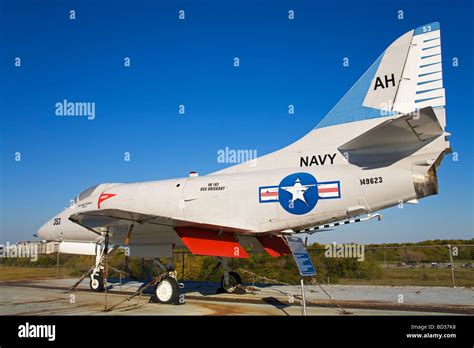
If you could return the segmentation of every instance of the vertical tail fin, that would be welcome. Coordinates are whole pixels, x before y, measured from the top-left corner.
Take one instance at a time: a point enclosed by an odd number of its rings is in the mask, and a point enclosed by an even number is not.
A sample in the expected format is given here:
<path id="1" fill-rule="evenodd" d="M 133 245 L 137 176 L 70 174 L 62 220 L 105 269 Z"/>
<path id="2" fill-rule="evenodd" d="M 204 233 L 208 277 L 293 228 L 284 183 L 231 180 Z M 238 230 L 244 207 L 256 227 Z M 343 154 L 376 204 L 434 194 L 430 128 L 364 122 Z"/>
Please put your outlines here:
<path id="1" fill-rule="evenodd" d="M 446 104 L 445 95 L 445 90 L 443 86 L 440 27 L 438 21 L 415 29 L 405 65 L 396 96 L 394 101 L 393 110 L 402 113 L 407 113 L 427 107 L 433 107 L 440 123 L 444 130 L 446 123 L 444 109 Z"/>
<path id="2" fill-rule="evenodd" d="M 368 119 L 400 114 L 406 114 L 430 106 L 439 111 L 435 111 L 437 117 L 444 130 L 445 124 L 444 108 L 445 104 L 445 92 L 443 86 L 441 60 L 440 27 L 439 23 L 435 22 L 407 32 L 392 43 L 318 125 L 319 128 Z"/>
<path id="3" fill-rule="evenodd" d="M 220 174 L 269 169 L 307 166 L 307 158 L 316 158 L 315 154 L 331 154 L 338 150 L 342 153 L 351 153 L 351 163 L 366 167 L 385 166 L 409 156 L 416 156 L 414 167 L 420 182 L 417 187 L 427 186 L 426 192 L 435 192 L 433 184 L 435 170 L 443 154 L 450 149 L 445 130 L 445 91 L 443 87 L 441 56 L 440 29 L 439 23 L 435 22 L 409 31 L 393 42 L 311 132 L 289 146 L 259 158 L 250 165 L 244 163 L 216 172 Z M 347 163 L 345 156 L 334 155 L 334 164 Z M 356 125 L 350 123 L 364 120 Z M 333 129 L 323 129 L 329 126 Z"/>

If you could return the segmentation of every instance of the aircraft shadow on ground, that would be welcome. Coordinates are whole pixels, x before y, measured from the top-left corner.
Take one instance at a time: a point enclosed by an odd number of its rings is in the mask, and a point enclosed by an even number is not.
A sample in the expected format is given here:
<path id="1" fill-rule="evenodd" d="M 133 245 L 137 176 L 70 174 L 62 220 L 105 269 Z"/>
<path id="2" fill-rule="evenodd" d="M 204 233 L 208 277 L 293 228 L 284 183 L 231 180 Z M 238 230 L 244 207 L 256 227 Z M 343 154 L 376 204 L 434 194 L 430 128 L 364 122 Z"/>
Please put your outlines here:
<path id="1" fill-rule="evenodd" d="M 194 281 L 177 282 L 184 284 L 184 286 L 180 291 L 185 294 L 198 293 L 204 296 L 213 295 L 220 293 L 224 293 L 219 282 L 208 281 L 206 282 Z M 116 278 L 111 278 L 107 280 L 108 284 L 107 290 L 109 291 L 113 290 L 118 291 L 122 290 L 125 291 L 136 291 L 146 286 L 152 279 L 140 280 L 129 278 L 124 278 L 120 279 Z M 281 284 L 255 283 L 256 284 L 248 283 L 244 283 L 243 286 L 250 287 L 254 286 L 260 289 L 276 286 Z M 150 286 L 142 292 L 146 294 L 154 294 L 154 287 Z"/>

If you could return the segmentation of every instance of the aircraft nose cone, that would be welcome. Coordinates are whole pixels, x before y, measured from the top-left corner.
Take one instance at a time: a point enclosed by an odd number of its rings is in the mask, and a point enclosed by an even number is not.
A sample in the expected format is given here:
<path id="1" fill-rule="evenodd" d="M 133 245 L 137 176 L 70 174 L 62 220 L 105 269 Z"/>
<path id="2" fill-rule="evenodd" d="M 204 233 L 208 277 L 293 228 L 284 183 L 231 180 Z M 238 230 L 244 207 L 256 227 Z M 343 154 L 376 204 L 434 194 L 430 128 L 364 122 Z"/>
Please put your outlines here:
<path id="1" fill-rule="evenodd" d="M 36 237 L 38 237 L 44 240 L 47 240 L 51 238 L 51 233 L 49 221 L 48 221 L 39 228 L 34 235 Z"/>

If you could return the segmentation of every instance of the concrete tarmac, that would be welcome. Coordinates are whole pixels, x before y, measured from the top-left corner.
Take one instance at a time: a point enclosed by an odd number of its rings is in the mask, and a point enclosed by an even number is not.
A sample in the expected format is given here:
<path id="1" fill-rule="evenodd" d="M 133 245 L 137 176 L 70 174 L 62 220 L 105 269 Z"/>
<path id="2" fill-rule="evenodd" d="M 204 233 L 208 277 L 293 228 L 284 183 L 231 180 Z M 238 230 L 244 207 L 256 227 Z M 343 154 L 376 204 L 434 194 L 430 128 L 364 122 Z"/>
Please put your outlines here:
<path id="1" fill-rule="evenodd" d="M 88 291 L 88 281 L 83 281 L 75 292 L 65 293 L 66 289 L 75 283 L 76 279 L 44 279 L 0 283 L 0 315 L 301 315 L 300 296 L 300 287 L 287 285 L 270 285 L 260 284 L 246 288 L 250 293 L 240 294 L 215 294 L 219 284 L 209 283 L 185 282 L 182 291 L 185 303 L 180 305 L 169 305 L 150 303 L 150 294 L 143 294 L 119 305 L 111 311 L 104 311 L 107 302 L 107 309 L 121 302 L 143 285 L 143 282 L 111 280 L 107 294 Z M 332 285 L 323 287 L 337 302 L 332 301 L 317 285 L 306 285 L 305 290 L 308 315 L 428 315 L 453 314 L 474 314 L 474 291 L 467 288 L 421 287 L 351 286 Z M 341 310 L 339 306 L 345 309 L 345 314 Z"/>

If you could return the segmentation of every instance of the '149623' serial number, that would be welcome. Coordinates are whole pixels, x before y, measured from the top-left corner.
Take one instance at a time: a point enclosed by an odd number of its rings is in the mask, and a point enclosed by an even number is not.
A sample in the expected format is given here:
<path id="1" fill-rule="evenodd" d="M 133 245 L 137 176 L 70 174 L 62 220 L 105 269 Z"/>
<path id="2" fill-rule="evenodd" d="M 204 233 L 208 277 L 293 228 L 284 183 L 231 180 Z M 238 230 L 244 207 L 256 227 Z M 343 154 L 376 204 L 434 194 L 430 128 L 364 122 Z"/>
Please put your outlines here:
<path id="1" fill-rule="evenodd" d="M 360 179 L 360 185 L 378 184 L 383 182 L 383 181 L 382 177 L 375 177 L 371 178 L 364 178 Z"/>

